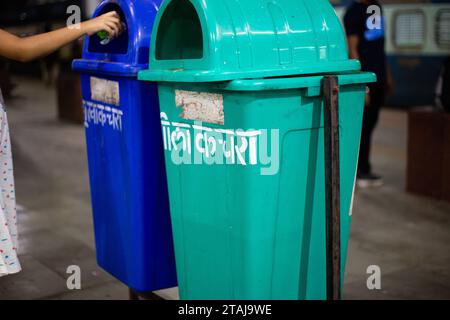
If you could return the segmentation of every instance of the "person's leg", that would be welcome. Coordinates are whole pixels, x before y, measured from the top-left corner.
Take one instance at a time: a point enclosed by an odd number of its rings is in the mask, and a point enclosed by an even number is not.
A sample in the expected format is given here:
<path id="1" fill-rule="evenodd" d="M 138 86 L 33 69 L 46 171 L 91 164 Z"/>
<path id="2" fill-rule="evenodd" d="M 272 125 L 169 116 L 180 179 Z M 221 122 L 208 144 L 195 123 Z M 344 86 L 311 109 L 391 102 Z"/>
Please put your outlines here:
<path id="1" fill-rule="evenodd" d="M 364 111 L 362 131 L 360 149 L 359 158 L 358 173 L 361 175 L 369 174 L 371 171 L 370 161 L 369 157 L 370 151 L 371 133 L 370 126 L 370 119 L 371 117 L 368 106 L 366 106 Z"/>
<path id="2" fill-rule="evenodd" d="M 363 124 L 361 140 L 359 160 L 358 173 L 359 178 L 361 179 L 368 178 L 365 180 L 371 180 L 377 184 L 381 184 L 381 180 L 377 177 L 373 175 L 370 160 L 373 133 L 379 119 L 379 115 L 384 97 L 384 87 L 381 83 L 377 83 L 369 85 L 370 93 L 370 103 L 365 107 L 364 112 Z"/>

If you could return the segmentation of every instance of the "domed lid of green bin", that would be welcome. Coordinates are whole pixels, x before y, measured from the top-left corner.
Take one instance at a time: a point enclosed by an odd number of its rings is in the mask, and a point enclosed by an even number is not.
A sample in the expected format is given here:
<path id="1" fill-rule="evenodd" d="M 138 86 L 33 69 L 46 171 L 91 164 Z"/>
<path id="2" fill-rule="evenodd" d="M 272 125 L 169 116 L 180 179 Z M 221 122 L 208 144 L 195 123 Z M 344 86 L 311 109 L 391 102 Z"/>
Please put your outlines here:
<path id="1" fill-rule="evenodd" d="M 187 82 L 201 82 L 222 81 L 246 78 L 276 77 L 294 75 L 353 71 L 361 69 L 358 61 L 348 59 L 347 47 L 344 31 L 338 18 L 328 0 L 165 0 L 158 13 L 153 30 L 150 58 L 150 69 L 141 72 L 139 76 L 140 80 Z"/>

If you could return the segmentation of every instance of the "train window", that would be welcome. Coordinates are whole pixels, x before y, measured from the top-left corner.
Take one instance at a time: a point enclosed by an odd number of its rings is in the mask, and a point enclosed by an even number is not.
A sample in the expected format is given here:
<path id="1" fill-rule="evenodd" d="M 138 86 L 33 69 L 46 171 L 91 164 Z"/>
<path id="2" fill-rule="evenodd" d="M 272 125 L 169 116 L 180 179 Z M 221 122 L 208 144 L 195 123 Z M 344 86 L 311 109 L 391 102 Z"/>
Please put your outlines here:
<path id="1" fill-rule="evenodd" d="M 450 9 L 443 9 L 438 12 L 437 18 L 436 31 L 436 40 L 439 47 L 446 48 L 444 49 L 450 48 Z"/>
<path id="2" fill-rule="evenodd" d="M 399 48 L 412 49 L 419 49 L 423 47 L 425 42 L 425 17 L 424 13 L 420 10 L 401 10 L 396 13 L 394 17 L 394 32 L 393 37 L 395 46 Z"/>

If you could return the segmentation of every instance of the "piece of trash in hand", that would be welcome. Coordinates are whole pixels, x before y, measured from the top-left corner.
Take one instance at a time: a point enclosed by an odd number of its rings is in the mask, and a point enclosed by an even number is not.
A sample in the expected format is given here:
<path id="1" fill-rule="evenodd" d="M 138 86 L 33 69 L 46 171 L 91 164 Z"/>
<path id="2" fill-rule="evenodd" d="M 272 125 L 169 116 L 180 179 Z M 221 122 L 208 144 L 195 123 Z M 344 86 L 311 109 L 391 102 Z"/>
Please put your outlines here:
<path id="1" fill-rule="evenodd" d="M 97 32 L 97 35 L 100 39 L 101 40 L 100 43 L 102 45 L 106 45 L 110 43 L 114 38 L 111 38 L 108 32 L 104 30 Z M 126 24 L 122 23 L 122 28 L 121 32 L 122 34 L 125 30 L 126 32 Z"/>

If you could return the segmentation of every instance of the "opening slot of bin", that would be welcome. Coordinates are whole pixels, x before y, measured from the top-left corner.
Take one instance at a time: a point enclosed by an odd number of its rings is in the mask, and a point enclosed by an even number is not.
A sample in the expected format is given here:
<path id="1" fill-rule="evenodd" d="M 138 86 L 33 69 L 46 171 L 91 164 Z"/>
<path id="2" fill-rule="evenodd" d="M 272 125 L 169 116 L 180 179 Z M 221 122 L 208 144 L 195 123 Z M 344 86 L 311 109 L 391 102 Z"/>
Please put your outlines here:
<path id="1" fill-rule="evenodd" d="M 191 2 L 187 0 L 174 0 L 169 4 L 162 17 L 158 29 L 156 43 L 156 51 L 155 55 L 157 60 L 181 60 L 202 59 L 204 55 L 204 48 L 202 27 L 198 13 Z"/>
<path id="2" fill-rule="evenodd" d="M 117 12 L 120 17 L 121 21 L 125 24 L 124 31 L 116 38 L 112 40 L 106 44 L 102 44 L 102 39 L 96 34 L 89 37 L 89 44 L 88 51 L 92 53 L 113 54 L 127 54 L 129 47 L 129 39 L 128 26 L 125 15 L 122 9 L 118 4 L 114 3 L 108 3 L 95 15 L 100 16 L 109 12 L 113 11 Z"/>

